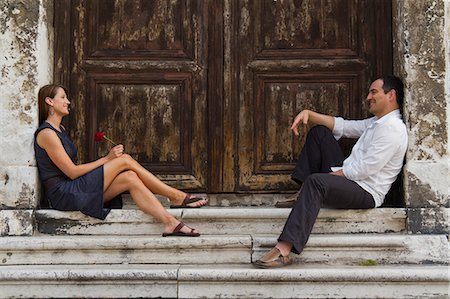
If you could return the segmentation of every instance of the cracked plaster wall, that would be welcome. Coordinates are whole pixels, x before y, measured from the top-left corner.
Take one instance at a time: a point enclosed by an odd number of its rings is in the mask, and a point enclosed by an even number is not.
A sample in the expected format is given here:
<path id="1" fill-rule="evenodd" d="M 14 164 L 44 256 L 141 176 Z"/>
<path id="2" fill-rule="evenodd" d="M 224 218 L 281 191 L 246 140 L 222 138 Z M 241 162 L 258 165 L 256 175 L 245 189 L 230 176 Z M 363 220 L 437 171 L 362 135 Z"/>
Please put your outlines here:
<path id="1" fill-rule="evenodd" d="M 53 3 L 47 0 L 32 1 L 22 0 L 3 0 L 0 9 L 0 135 L 0 219 L 4 219 L 0 226 L 0 234 L 20 234 L 29 233 L 32 222 L 32 210 L 37 206 L 39 189 L 39 184 L 34 156 L 33 143 L 33 134 L 38 125 L 37 106 L 37 93 L 39 86 L 52 81 L 52 74 L 53 56 L 51 43 L 53 34 L 46 24 L 52 24 L 52 20 L 47 19 L 51 14 Z"/>
<path id="2" fill-rule="evenodd" d="M 396 73 L 404 78 L 406 87 L 405 102 L 405 119 L 409 128 L 409 146 L 407 154 L 407 163 L 405 167 L 405 196 L 408 209 L 408 231 L 413 232 L 432 233 L 441 232 L 448 232 L 449 226 L 450 173 L 449 158 L 450 114 L 449 110 L 450 104 L 450 38 L 449 34 L 450 20 L 450 0 L 443 0 L 394 0 L 393 5 L 394 43 L 394 68 Z"/>
<path id="3" fill-rule="evenodd" d="M 450 0 L 446 0 L 445 5 L 445 22 L 444 26 L 445 44 L 446 73 L 445 86 L 446 93 L 447 113 L 447 134 L 448 138 L 447 147 L 447 166 L 450 173 Z M 450 198 L 450 178 L 447 182 L 447 207 L 449 206 Z M 450 212 L 447 208 L 447 216 Z M 449 221 L 450 217 L 446 217 Z"/>

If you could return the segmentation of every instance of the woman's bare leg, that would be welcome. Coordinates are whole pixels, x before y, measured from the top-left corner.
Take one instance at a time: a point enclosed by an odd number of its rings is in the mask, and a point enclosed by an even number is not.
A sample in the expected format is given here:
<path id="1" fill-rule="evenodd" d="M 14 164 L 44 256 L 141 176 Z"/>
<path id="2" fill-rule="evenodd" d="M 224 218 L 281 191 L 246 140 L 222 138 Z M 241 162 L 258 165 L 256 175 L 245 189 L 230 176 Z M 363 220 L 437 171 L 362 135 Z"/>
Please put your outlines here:
<path id="1" fill-rule="evenodd" d="M 180 222 L 176 218 L 166 211 L 166 210 L 147 187 L 143 183 L 134 171 L 125 171 L 116 176 L 105 191 L 104 196 L 105 201 L 109 201 L 116 196 L 126 191 L 129 191 L 133 200 L 142 211 L 152 216 L 164 224 L 164 232 L 172 232 Z M 181 232 L 189 233 L 191 230 L 187 227 L 182 227 Z M 198 232 L 196 229 L 194 232 Z"/>
<path id="2" fill-rule="evenodd" d="M 181 204 L 186 196 L 186 193 L 183 192 L 166 184 L 161 181 L 155 176 L 143 167 L 136 161 L 128 155 L 124 154 L 124 155 L 109 162 L 104 165 L 105 181 L 105 188 L 108 182 L 112 182 L 112 179 L 120 173 L 126 170 L 130 170 L 134 171 L 149 190 L 155 194 L 159 194 L 169 198 L 170 201 L 177 205 Z M 205 200 L 193 204 L 196 206 L 202 206 L 206 204 Z"/>

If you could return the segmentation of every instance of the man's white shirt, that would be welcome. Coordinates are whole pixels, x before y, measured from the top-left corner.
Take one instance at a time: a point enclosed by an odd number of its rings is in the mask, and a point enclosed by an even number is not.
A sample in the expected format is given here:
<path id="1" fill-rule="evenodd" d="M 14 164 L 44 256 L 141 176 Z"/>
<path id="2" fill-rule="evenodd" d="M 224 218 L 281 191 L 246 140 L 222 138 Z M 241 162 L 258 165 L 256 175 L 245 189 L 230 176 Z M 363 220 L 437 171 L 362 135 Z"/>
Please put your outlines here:
<path id="1" fill-rule="evenodd" d="M 350 156 L 344 160 L 342 167 L 332 167 L 333 172 L 342 169 L 345 177 L 355 182 L 372 195 L 374 199 L 376 208 L 381 206 L 387 193 L 401 170 L 408 143 L 408 139 L 406 126 L 402 120 L 401 115 L 399 110 L 395 110 L 380 118 L 374 117 L 362 120 L 345 120 L 340 117 L 336 117 L 333 132 L 335 139 L 338 140 L 342 137 L 355 138 L 359 138 L 352 150 Z"/>

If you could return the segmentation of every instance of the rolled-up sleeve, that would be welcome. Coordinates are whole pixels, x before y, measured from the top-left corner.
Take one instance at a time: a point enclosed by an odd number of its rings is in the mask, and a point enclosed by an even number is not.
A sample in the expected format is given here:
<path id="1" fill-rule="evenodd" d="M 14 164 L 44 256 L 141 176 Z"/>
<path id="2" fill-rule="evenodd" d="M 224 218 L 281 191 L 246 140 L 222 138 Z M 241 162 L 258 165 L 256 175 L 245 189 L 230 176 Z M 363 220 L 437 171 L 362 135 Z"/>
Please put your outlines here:
<path id="1" fill-rule="evenodd" d="M 342 137 L 355 138 L 359 138 L 363 133 L 366 129 L 369 126 L 376 120 L 374 117 L 372 118 L 361 120 L 346 120 L 340 117 L 335 117 L 335 124 L 332 132 L 335 139 L 338 140 Z"/>
<path id="2" fill-rule="evenodd" d="M 332 132 L 335 139 L 338 140 L 343 136 L 344 123 L 344 119 L 340 117 L 335 117 L 334 127 Z"/>

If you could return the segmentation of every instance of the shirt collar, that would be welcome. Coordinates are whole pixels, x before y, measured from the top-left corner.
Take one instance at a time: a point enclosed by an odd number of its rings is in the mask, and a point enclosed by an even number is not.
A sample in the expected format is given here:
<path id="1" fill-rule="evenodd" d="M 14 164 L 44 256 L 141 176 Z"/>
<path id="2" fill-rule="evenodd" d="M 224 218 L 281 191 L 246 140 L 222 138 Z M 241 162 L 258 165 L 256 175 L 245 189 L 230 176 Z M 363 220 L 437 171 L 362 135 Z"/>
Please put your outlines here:
<path id="1" fill-rule="evenodd" d="M 400 111 L 401 110 L 398 109 L 394 110 L 380 118 L 376 117 L 375 118 L 375 123 L 377 124 L 381 124 L 385 122 L 389 119 L 392 118 L 396 118 L 401 119 L 401 116 Z"/>

